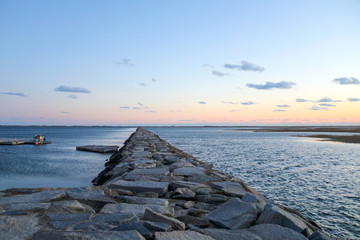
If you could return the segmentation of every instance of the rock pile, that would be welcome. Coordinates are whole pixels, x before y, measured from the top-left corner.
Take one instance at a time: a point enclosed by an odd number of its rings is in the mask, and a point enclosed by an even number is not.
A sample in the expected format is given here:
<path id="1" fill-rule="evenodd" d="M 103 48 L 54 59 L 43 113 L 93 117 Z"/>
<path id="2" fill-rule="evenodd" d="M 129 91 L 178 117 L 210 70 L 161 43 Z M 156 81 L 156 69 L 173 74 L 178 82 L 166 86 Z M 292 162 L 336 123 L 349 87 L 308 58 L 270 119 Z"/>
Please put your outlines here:
<path id="1" fill-rule="evenodd" d="M 213 169 L 212 165 L 202 162 L 172 146 L 152 133 L 142 128 L 138 128 L 125 143 L 118 153 L 113 154 L 105 166 L 107 167 L 92 181 L 96 186 L 83 188 L 33 189 L 8 189 L 0 192 L 0 239 L 153 239 L 157 240 L 170 239 L 188 240 L 197 239 L 252 239 L 256 240 L 293 239 L 309 239 L 313 240 L 332 239 L 313 223 L 308 221 L 295 211 L 276 204 L 249 187 L 240 180 Z"/>

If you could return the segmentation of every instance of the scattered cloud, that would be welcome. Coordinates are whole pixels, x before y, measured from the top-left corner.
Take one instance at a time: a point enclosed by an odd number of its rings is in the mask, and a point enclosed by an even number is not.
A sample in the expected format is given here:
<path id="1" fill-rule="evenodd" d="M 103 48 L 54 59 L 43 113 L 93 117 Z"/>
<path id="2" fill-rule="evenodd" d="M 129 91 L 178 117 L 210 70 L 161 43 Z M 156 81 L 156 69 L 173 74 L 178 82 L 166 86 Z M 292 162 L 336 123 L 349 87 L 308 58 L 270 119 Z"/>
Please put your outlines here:
<path id="1" fill-rule="evenodd" d="M 220 77 L 226 76 L 229 75 L 229 74 L 217 71 L 212 71 L 212 74 L 217 76 Z"/>
<path id="2" fill-rule="evenodd" d="M 144 83 L 139 83 L 139 85 L 146 87 L 146 83 L 142 82 Z"/>
<path id="3" fill-rule="evenodd" d="M 290 106 L 286 104 L 284 105 L 277 105 L 277 107 L 282 108 L 289 108 Z"/>
<path id="4" fill-rule="evenodd" d="M 360 84 L 360 80 L 357 79 L 353 77 L 344 77 L 340 78 L 337 78 L 332 81 L 341 85 L 347 85 L 356 84 Z"/>
<path id="5" fill-rule="evenodd" d="M 116 64 L 122 65 L 126 67 L 135 67 L 135 64 L 131 63 L 131 59 L 123 58 L 125 59 L 123 59 L 119 62 Z"/>
<path id="6" fill-rule="evenodd" d="M 241 110 L 229 110 L 229 112 L 239 112 Z"/>
<path id="7" fill-rule="evenodd" d="M 193 122 L 195 121 L 190 119 L 187 119 L 183 120 L 178 120 L 181 122 Z"/>
<path id="8" fill-rule="evenodd" d="M 140 102 L 138 102 L 139 107 L 140 106 L 144 106 L 145 105 Z"/>
<path id="9" fill-rule="evenodd" d="M 265 70 L 263 67 L 256 65 L 252 63 L 246 61 L 242 61 L 240 65 L 234 64 L 225 64 L 224 67 L 230 69 L 236 69 L 242 71 L 252 71 L 261 72 Z"/>
<path id="10" fill-rule="evenodd" d="M 150 111 L 145 111 L 151 113 L 156 113 L 156 111 L 152 110 L 148 110 Z"/>
<path id="11" fill-rule="evenodd" d="M 69 114 L 69 112 L 63 111 L 60 113 L 65 114 Z"/>
<path id="12" fill-rule="evenodd" d="M 88 89 L 80 87 L 71 87 L 62 85 L 54 89 L 54 91 L 61 92 L 67 92 L 84 93 L 91 93 Z"/>
<path id="13" fill-rule="evenodd" d="M 246 101 L 248 102 L 241 102 L 242 105 L 254 105 L 255 103 L 251 101 Z"/>
<path id="14" fill-rule="evenodd" d="M 274 88 L 283 89 L 289 89 L 293 87 L 293 86 L 297 84 L 293 82 L 280 81 L 282 82 L 267 82 L 264 84 L 255 84 L 249 83 L 246 85 L 250 88 L 253 88 L 261 90 L 270 90 Z"/>
<path id="15" fill-rule="evenodd" d="M 201 66 L 204 67 L 213 68 L 215 67 L 209 64 L 205 64 Z"/>
<path id="16" fill-rule="evenodd" d="M 348 98 L 347 100 L 350 102 L 359 102 L 360 100 L 360 98 Z"/>
<path id="17" fill-rule="evenodd" d="M 328 110 L 328 108 L 326 107 L 312 106 L 311 108 L 307 108 L 307 109 L 315 111 L 324 110 Z"/>
<path id="18" fill-rule="evenodd" d="M 207 104 L 207 103 L 203 101 L 199 101 L 198 104 Z"/>
<path id="19" fill-rule="evenodd" d="M 231 105 L 235 105 L 239 103 L 236 102 L 226 101 L 222 101 L 223 104 Z"/>
<path id="20" fill-rule="evenodd" d="M 154 78 L 151 79 L 152 82 L 156 82 L 158 80 Z"/>
<path id="21" fill-rule="evenodd" d="M 0 94 L 7 95 L 15 96 L 24 97 L 28 97 L 28 96 L 21 92 L 0 92 Z"/>
<path id="22" fill-rule="evenodd" d="M 296 102 L 302 103 L 306 102 L 310 102 L 310 101 L 302 98 L 298 98 L 297 97 Z"/>
<path id="23" fill-rule="evenodd" d="M 328 97 L 325 97 L 320 99 L 316 102 L 322 103 L 335 102 L 342 102 L 339 100 L 334 100 Z"/>
<path id="24" fill-rule="evenodd" d="M 323 104 L 319 104 L 319 106 L 330 107 L 336 107 L 336 105 L 324 103 Z"/>
<path id="25" fill-rule="evenodd" d="M 140 110 L 140 107 L 131 107 L 136 110 Z"/>
<path id="26" fill-rule="evenodd" d="M 130 107 L 126 106 L 120 106 L 121 109 L 130 109 Z"/>
<path id="27" fill-rule="evenodd" d="M 77 99 L 79 98 L 75 95 L 68 95 L 68 98 L 73 99 Z"/>
<path id="28" fill-rule="evenodd" d="M 275 109 L 277 110 L 273 110 L 273 112 L 287 112 L 287 110 L 281 109 Z"/>

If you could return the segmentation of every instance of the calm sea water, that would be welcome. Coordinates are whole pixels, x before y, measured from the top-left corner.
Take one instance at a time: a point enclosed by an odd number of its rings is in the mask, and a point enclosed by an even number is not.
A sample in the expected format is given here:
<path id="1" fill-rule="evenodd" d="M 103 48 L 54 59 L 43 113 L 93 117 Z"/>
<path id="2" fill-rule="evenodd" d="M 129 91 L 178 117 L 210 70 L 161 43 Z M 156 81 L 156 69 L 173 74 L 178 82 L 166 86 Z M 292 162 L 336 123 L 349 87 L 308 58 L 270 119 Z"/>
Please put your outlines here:
<path id="1" fill-rule="evenodd" d="M 92 185 L 91 180 L 98 175 L 98 173 L 104 169 L 105 160 L 109 158 L 112 154 L 104 154 L 80 151 L 76 151 L 76 146 L 87 145 L 117 145 L 122 146 L 124 141 L 135 131 L 135 128 L 78 127 L 77 127 L 0 127 L 0 139 L 31 139 L 37 134 L 45 135 L 47 139 L 53 142 L 52 144 L 40 145 L 18 145 L 12 146 L 0 145 L 0 189 L 16 187 L 69 187 L 88 186 Z"/>
<path id="2" fill-rule="evenodd" d="M 177 147 L 205 162 L 213 163 L 216 168 L 243 180 L 250 186 L 271 199 L 286 206 L 297 210 L 309 219 L 313 220 L 328 232 L 342 239 L 360 239 L 360 144 L 337 143 L 306 138 L 292 137 L 300 133 L 252 132 L 236 131 L 227 128 L 147 128 Z M 302 133 L 306 135 L 315 133 Z"/>
<path id="3" fill-rule="evenodd" d="M 314 139 L 293 137 L 296 133 L 255 133 L 248 131 L 236 131 L 230 128 L 181 128 L 153 127 L 148 129 L 175 146 L 195 156 L 200 160 L 215 164 L 215 168 L 232 175 L 239 177 L 249 185 L 269 198 L 290 208 L 298 210 L 303 215 L 319 224 L 327 231 L 341 239 L 360 239 L 360 145 L 319 141 Z M 87 186 L 91 185 L 91 181 L 99 172 L 103 170 L 105 161 L 111 155 L 85 152 L 75 150 L 76 146 L 94 144 L 121 145 L 136 128 L 52 127 L 0 127 L 0 138 L 31 138 L 36 134 L 44 134 L 53 144 L 38 146 L 30 145 L 8 146 L 0 146 L 0 189 L 15 187 L 34 187 Z"/>

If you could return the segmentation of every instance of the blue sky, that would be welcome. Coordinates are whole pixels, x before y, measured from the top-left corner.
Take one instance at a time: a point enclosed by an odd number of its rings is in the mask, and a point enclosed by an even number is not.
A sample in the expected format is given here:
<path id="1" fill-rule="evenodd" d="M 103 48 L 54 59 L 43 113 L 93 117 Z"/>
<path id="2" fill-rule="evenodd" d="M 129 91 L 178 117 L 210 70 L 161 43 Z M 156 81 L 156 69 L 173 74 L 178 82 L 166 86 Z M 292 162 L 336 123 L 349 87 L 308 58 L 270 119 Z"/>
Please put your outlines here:
<path id="1" fill-rule="evenodd" d="M 0 124 L 120 124 L 244 124 L 319 124 L 360 123 L 360 118 L 360 79 L 360 1 L 124 1 L 0 1 L 0 65 L 0 102 Z M 325 98 L 331 99 L 326 103 L 334 106 L 322 106 L 320 100 Z"/>

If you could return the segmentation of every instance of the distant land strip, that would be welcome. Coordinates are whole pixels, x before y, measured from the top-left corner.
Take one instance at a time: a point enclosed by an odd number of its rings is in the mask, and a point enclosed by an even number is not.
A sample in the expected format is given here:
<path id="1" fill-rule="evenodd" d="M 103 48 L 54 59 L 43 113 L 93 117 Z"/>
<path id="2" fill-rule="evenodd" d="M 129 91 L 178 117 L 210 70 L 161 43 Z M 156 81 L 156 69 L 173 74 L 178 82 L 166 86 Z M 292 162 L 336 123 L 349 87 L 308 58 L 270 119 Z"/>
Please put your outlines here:
<path id="1" fill-rule="evenodd" d="M 360 135 L 324 135 L 325 134 L 321 135 L 321 134 L 319 135 L 312 135 L 296 136 L 299 137 L 304 137 L 317 138 L 324 139 L 321 141 L 330 141 L 348 143 L 360 143 Z"/>
<path id="2" fill-rule="evenodd" d="M 360 126 L 278 126 L 276 127 L 270 126 L 268 127 L 257 127 L 245 129 L 237 129 L 235 130 L 244 131 L 248 131 L 250 130 L 256 132 L 328 132 L 349 133 L 360 133 Z"/>

